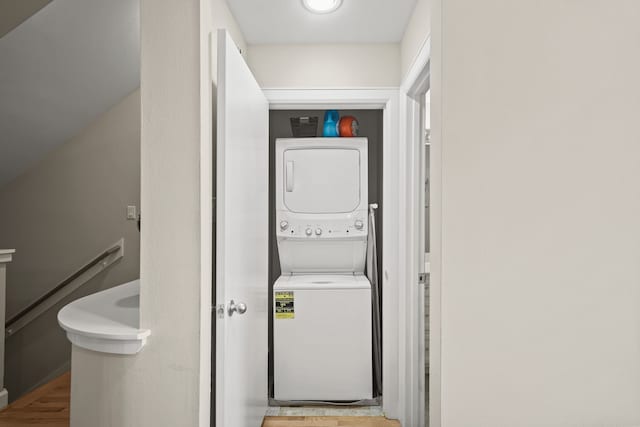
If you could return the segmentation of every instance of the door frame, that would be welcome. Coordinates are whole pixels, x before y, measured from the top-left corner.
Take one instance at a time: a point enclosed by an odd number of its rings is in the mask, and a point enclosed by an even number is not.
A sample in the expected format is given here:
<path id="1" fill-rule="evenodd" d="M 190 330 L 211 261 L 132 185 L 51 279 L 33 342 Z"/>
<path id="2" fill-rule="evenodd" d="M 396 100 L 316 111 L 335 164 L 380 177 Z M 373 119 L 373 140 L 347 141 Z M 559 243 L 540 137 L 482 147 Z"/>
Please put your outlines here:
<path id="1" fill-rule="evenodd" d="M 383 243 L 382 254 L 382 296 L 383 374 L 383 410 L 388 417 L 402 419 L 400 395 L 401 384 L 400 379 L 401 354 L 400 350 L 402 334 L 399 324 L 401 308 L 397 283 L 401 283 L 401 259 L 398 255 L 401 221 L 401 200 L 399 188 L 400 164 L 400 146 L 397 142 L 399 133 L 399 88 L 356 88 L 318 89 L 302 88 L 296 89 L 262 88 L 270 104 L 270 110 L 299 109 L 383 109 L 383 172 L 382 239 Z"/>
<path id="2" fill-rule="evenodd" d="M 414 62 L 408 71 L 400 87 L 401 125 L 402 156 L 405 173 L 401 177 L 400 188 L 405 198 L 403 205 L 406 228 L 401 245 L 401 258 L 404 262 L 400 269 L 405 273 L 404 282 L 409 284 L 399 299 L 404 303 L 405 310 L 401 319 L 405 340 L 401 348 L 403 352 L 401 401 L 403 405 L 404 425 L 426 425 L 425 412 L 425 359 L 424 338 L 425 334 L 424 287 L 419 285 L 418 275 L 424 271 L 423 239 L 424 202 L 423 175 L 424 135 L 423 122 L 424 95 L 430 88 L 431 66 L 431 40 L 428 36 L 420 49 Z M 440 177 L 441 148 L 432 141 L 430 160 L 430 227 L 431 233 L 430 258 L 431 270 L 429 284 L 429 365 L 430 369 L 429 384 L 429 427 L 441 427 L 440 414 L 441 397 L 440 296 L 439 266 L 440 258 Z"/>

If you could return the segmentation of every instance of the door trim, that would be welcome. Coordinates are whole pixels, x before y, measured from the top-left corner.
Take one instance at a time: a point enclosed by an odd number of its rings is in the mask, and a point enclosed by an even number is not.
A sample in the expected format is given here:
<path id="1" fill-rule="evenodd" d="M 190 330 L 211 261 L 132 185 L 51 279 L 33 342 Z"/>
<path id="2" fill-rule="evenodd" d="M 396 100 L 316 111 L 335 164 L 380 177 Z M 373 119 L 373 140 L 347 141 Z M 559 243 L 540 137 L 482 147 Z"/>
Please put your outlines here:
<path id="1" fill-rule="evenodd" d="M 211 84 L 214 72 L 211 59 L 215 43 L 213 34 L 210 30 L 205 33 L 201 31 L 200 36 L 200 130 L 200 184 L 199 193 L 200 209 L 199 213 L 200 231 L 200 296 L 199 311 L 200 323 L 199 346 L 200 353 L 199 362 L 200 375 L 199 380 L 198 426 L 211 426 L 212 386 L 212 370 L 216 369 L 212 364 L 212 350 L 215 344 L 212 340 L 212 297 L 213 275 L 212 260 L 215 255 L 213 237 L 213 226 L 214 209 L 212 197 L 214 193 L 213 184 L 214 165 L 212 161 L 214 145 L 213 124 L 213 105 L 215 101 Z M 200 2 L 200 21 L 211 15 L 208 2 Z"/>
<path id="2" fill-rule="evenodd" d="M 363 88 L 359 89 L 347 88 L 317 89 L 302 88 L 284 89 L 263 89 L 272 110 L 297 109 L 383 109 L 383 117 L 383 231 L 382 295 L 383 303 L 382 314 L 383 352 L 383 410 L 389 418 L 402 419 L 400 396 L 400 377 L 402 363 L 400 359 L 401 331 L 399 322 L 400 316 L 399 283 L 401 283 L 401 264 L 398 254 L 401 219 L 399 176 L 402 164 L 399 160 L 400 146 L 397 142 L 399 133 L 399 88 Z"/>
<path id="3" fill-rule="evenodd" d="M 425 334 L 424 309 L 424 289 L 418 285 L 418 275 L 422 270 L 423 257 L 419 254 L 423 237 L 419 208 L 424 206 L 422 183 L 423 130 L 422 109 L 424 102 L 423 95 L 430 88 L 431 66 L 431 40 L 428 36 L 401 85 L 401 138 L 406 166 L 401 189 L 405 195 L 406 230 L 401 243 L 402 259 L 406 262 L 401 267 L 406 276 L 406 282 L 411 284 L 400 298 L 406 308 L 403 319 L 406 344 L 401 348 L 404 352 L 401 376 L 404 386 L 401 390 L 401 399 L 405 425 L 425 425 L 425 359 L 424 338 Z M 440 255 L 440 177 L 441 148 L 432 139 L 430 162 L 430 219 L 431 241 L 430 255 L 431 271 L 429 285 L 430 310 L 429 317 L 429 366 L 430 370 L 429 385 L 429 427 L 440 427 L 441 399 L 440 293 L 439 269 Z"/>

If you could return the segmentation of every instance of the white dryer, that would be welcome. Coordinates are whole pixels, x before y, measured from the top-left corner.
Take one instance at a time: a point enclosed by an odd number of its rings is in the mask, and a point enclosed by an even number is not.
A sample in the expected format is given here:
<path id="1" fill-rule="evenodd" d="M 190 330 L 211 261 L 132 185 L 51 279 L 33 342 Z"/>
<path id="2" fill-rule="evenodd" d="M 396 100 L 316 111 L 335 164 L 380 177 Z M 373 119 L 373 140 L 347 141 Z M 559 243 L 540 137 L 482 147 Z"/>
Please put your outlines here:
<path id="1" fill-rule="evenodd" d="M 278 400 L 354 401 L 372 398 L 371 287 L 364 274 L 368 229 L 367 138 L 297 138 L 276 140 L 276 232 L 282 275 L 274 284 L 274 397 Z"/>

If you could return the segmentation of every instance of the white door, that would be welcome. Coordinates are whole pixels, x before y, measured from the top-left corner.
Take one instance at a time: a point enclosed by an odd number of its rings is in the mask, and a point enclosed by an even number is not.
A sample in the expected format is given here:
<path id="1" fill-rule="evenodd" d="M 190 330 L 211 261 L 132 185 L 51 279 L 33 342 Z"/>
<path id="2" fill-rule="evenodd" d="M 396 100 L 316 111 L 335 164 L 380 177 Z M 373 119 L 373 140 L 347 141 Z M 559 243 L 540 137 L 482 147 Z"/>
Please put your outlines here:
<path id="1" fill-rule="evenodd" d="M 217 139 L 216 308 L 216 427 L 253 427 L 261 425 L 268 399 L 268 211 L 268 102 L 229 35 L 222 29 L 218 35 Z"/>

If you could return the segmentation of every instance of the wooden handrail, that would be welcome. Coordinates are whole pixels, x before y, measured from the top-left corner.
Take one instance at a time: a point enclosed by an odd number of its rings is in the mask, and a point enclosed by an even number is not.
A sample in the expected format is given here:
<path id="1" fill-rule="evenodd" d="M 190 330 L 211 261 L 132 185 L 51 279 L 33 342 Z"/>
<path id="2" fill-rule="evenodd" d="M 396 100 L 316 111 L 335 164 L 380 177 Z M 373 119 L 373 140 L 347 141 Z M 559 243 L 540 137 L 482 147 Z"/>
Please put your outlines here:
<path id="1" fill-rule="evenodd" d="M 103 260 L 121 249 L 121 245 L 115 245 L 104 252 L 86 264 L 59 284 L 19 312 L 6 321 L 5 325 L 5 329 L 7 329 L 29 313 L 46 300 L 59 291 L 77 279 L 83 274 L 99 263 Z"/>

